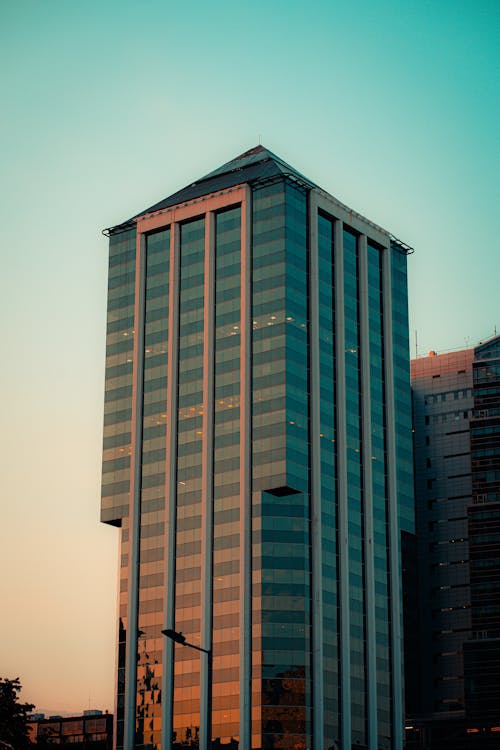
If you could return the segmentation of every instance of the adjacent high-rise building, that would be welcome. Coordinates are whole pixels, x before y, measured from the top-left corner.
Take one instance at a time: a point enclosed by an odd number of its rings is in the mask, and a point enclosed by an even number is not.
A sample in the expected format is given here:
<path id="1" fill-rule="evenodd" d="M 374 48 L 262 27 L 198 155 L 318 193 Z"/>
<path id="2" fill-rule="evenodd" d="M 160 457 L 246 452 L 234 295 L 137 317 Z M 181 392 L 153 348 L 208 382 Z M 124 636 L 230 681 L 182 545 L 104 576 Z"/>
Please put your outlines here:
<path id="1" fill-rule="evenodd" d="M 466 712 L 469 717 L 491 724 L 500 725 L 500 336 L 496 336 L 475 348 L 473 366 L 473 389 L 474 407 L 470 425 L 471 468 L 472 474 L 472 503 L 468 509 L 468 536 L 470 567 L 471 605 L 471 641 L 465 644 L 464 661 Z"/>
<path id="2" fill-rule="evenodd" d="M 470 637 L 470 605 L 467 509 L 471 502 L 471 480 L 469 424 L 473 406 L 472 383 L 473 348 L 460 351 L 412 359 L 412 379 L 415 437 L 415 487 L 420 596 L 418 632 L 421 651 L 421 712 L 426 715 L 438 715 L 448 718 L 464 715 L 463 642 Z"/>
<path id="3" fill-rule="evenodd" d="M 413 493 L 406 266 L 409 247 L 335 199 L 260 145 L 108 232 L 110 239 L 102 520 L 121 528 L 116 748 L 178 750 L 185 748 L 401 750 L 403 722 L 402 612 L 400 534 L 413 529 Z"/>
<path id="4" fill-rule="evenodd" d="M 417 730 L 426 735 L 419 746 L 442 750 L 476 747 L 497 747 L 500 730 L 500 336 L 496 336 L 474 348 L 418 358 L 411 362 L 415 437 L 415 490 L 418 546 L 419 618 L 411 629 L 419 635 L 419 670 L 412 671 L 412 680 L 420 685 L 420 698 L 413 702 L 414 713 L 421 721 Z"/>

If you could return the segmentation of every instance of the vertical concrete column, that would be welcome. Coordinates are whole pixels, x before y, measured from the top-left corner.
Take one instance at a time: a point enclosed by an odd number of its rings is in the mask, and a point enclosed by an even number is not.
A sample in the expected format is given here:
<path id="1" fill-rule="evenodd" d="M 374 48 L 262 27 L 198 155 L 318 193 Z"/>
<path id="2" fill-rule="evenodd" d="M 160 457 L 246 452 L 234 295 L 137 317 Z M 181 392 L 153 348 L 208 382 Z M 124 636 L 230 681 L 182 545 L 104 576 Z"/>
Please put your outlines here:
<path id="1" fill-rule="evenodd" d="M 215 317 L 215 214 L 209 211 L 205 216 L 204 296 L 203 370 L 202 489 L 201 562 L 201 646 L 211 653 L 212 647 L 212 612 L 213 604 L 212 591 L 213 569 L 213 471 L 214 449 L 214 341 Z M 200 692 L 200 750 L 209 750 L 211 746 L 212 681 L 211 656 L 202 652 L 201 657 Z"/>
<path id="2" fill-rule="evenodd" d="M 132 446 L 129 505 L 129 543 L 127 627 L 126 644 L 126 669 L 124 719 L 124 750 L 134 750 L 135 746 L 137 655 L 138 626 L 137 621 L 139 595 L 138 588 L 140 544 L 141 474 L 142 468 L 142 426 L 143 418 L 142 399 L 144 372 L 144 331 L 145 307 L 146 237 L 138 232 L 136 243 L 134 327 L 133 379 L 132 384 L 132 415 L 131 424 Z"/>
<path id="3" fill-rule="evenodd" d="M 312 589 L 312 690 L 313 707 L 312 747 L 317 748 L 324 748 L 323 655 L 323 618 L 322 555 L 322 506 L 321 483 L 320 407 L 320 369 L 319 346 L 319 269 L 318 246 L 318 210 L 316 192 L 311 190 L 309 196 L 309 227 L 310 249 L 309 280 L 310 320 L 309 340 L 310 364 L 311 481 L 311 531 L 312 545 L 311 549 Z"/>
<path id="4" fill-rule="evenodd" d="M 392 312 L 391 259 L 392 250 L 389 246 L 383 250 L 383 305 L 384 327 L 384 367 L 386 390 L 386 431 L 387 465 L 388 517 L 390 584 L 391 636 L 392 688 L 393 750 L 403 750 L 403 709 L 402 658 L 401 579 L 400 538 L 398 513 L 395 418 Z"/>
<path id="5" fill-rule="evenodd" d="M 360 348 L 361 372 L 362 457 L 363 485 L 363 551 L 365 574 L 365 611 L 366 633 L 367 708 L 368 748 L 377 749 L 377 696 L 375 599 L 373 498 L 371 419 L 369 312 L 368 256 L 366 235 L 361 235 L 358 241 L 359 257 Z"/>
<path id="6" fill-rule="evenodd" d="M 164 562 L 165 584 L 164 615 L 163 629 L 175 629 L 175 566 L 177 475 L 176 461 L 177 447 L 178 397 L 179 316 L 180 260 L 180 231 L 178 223 L 172 223 L 170 229 L 169 294 L 168 335 L 167 398 L 166 472 L 165 487 L 165 530 L 164 543 L 165 557 Z M 172 739 L 173 705 L 174 643 L 170 638 L 163 637 L 162 702 L 162 729 L 161 742 L 162 748 L 170 749 Z"/>
<path id="7" fill-rule="evenodd" d="M 346 400 L 345 343 L 344 274 L 343 241 L 343 222 L 339 220 L 334 223 L 334 268 L 335 290 L 336 344 L 335 350 L 336 364 L 336 401 L 337 423 L 336 427 L 337 451 L 338 527 L 339 587 L 340 621 L 340 680 L 341 750 L 351 750 L 351 715 L 350 620 L 349 593 L 348 505 L 347 476 Z"/>
<path id="8" fill-rule="evenodd" d="M 240 359 L 240 544 L 240 746 L 240 750 L 251 750 L 251 677 L 252 623 L 251 613 L 252 599 L 251 541 L 252 527 L 251 503 L 252 493 L 251 456 L 251 421 L 252 417 L 251 404 L 252 393 L 251 376 L 251 358 L 252 316 L 251 284 L 252 268 L 251 254 L 252 240 L 252 214 L 251 191 L 247 185 L 244 200 L 241 207 L 241 282 Z"/>

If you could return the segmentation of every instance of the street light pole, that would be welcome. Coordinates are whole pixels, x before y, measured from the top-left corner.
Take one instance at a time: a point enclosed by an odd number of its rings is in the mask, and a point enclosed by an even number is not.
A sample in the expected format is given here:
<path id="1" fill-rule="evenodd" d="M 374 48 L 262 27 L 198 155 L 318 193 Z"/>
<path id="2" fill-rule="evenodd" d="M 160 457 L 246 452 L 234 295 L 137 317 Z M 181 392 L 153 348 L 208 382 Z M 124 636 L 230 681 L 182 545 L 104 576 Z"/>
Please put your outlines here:
<path id="1" fill-rule="evenodd" d="M 206 742 L 206 748 L 201 747 L 201 750 L 210 750 L 212 746 L 211 735 L 212 701 L 213 662 L 212 661 L 213 654 L 211 649 L 205 649 L 195 644 L 188 642 L 183 634 L 172 629 L 168 628 L 161 631 L 163 635 L 169 638 L 176 643 L 194 649 L 207 655 L 207 710 L 205 722 Z"/>

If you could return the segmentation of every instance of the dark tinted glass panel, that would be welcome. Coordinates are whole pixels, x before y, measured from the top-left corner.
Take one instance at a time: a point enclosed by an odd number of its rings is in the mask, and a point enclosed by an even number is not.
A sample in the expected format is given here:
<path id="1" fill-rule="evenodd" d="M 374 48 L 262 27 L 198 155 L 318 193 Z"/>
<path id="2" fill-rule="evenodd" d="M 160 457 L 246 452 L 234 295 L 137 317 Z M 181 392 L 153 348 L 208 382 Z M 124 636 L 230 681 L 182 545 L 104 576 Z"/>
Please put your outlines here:
<path id="1" fill-rule="evenodd" d="M 366 709 L 365 626 L 364 616 L 363 523 L 362 468 L 360 378 L 359 285 L 359 259 L 357 237 L 344 229 L 343 235 L 344 253 L 345 354 L 346 390 L 346 432 L 348 511 L 350 633 L 351 684 L 351 722 L 353 743 L 366 743 L 365 713 Z"/>
<path id="2" fill-rule="evenodd" d="M 181 225 L 180 232 L 179 362 L 178 409 L 177 507 L 175 621 L 175 629 L 183 633 L 190 642 L 200 644 L 201 540 L 201 481 L 203 413 L 203 331 L 204 309 L 204 257 L 205 219 L 201 218 Z M 200 652 L 175 645 L 173 730 L 176 743 L 186 742 L 188 746 L 198 746 L 200 719 Z M 182 746 L 174 743 L 174 747 Z"/>
<path id="3" fill-rule="evenodd" d="M 391 725 L 390 665 L 388 561 L 387 495 L 385 467 L 386 461 L 384 355 L 382 291 L 382 251 L 368 243 L 367 249 L 368 271 L 368 298 L 370 382 L 371 430 L 371 453 L 373 524 L 374 531 L 373 542 L 375 589 L 377 696 L 378 745 L 382 748 L 390 747 Z"/>
<path id="4" fill-rule="evenodd" d="M 240 445 L 240 379 L 241 273 L 241 208 L 237 207 L 216 215 L 215 366 L 214 482 L 213 625 L 213 666 L 214 674 L 212 728 L 213 739 L 218 738 L 221 744 L 231 747 L 231 738 L 239 737 L 239 690 L 240 611 L 239 566 L 240 542 L 239 512 L 240 506 L 239 465 Z"/>
<path id="5" fill-rule="evenodd" d="M 136 716 L 136 748 L 160 749 L 161 733 L 162 626 L 164 616 L 164 546 L 165 472 L 166 450 L 168 341 L 170 230 L 166 229 L 146 237 L 146 247 L 144 333 L 143 413 L 141 479 L 141 504 L 139 558 L 139 583 Z"/>
<path id="6" fill-rule="evenodd" d="M 336 411 L 335 350 L 334 244 L 333 221 L 326 217 L 318 215 L 318 252 L 319 274 L 318 284 L 319 302 L 319 357 L 320 379 L 320 441 L 321 463 L 322 530 L 323 618 L 324 697 L 325 715 L 325 745 L 329 747 L 339 740 L 339 684 L 338 583 L 336 528 L 337 522 L 336 482 L 336 435 L 335 431 Z"/>
<path id="7" fill-rule="evenodd" d="M 135 229 L 110 236 L 109 257 L 106 378 L 105 391 L 105 418 L 103 440 L 103 481 L 101 511 L 101 519 L 122 526 L 122 540 L 120 554 L 120 585 L 117 684 L 117 721 L 116 736 L 118 749 L 123 747 L 123 713 L 125 682 L 125 647 L 127 623 L 128 558 L 128 526 L 131 431 L 132 368 L 134 324 L 135 270 L 136 236 Z"/>

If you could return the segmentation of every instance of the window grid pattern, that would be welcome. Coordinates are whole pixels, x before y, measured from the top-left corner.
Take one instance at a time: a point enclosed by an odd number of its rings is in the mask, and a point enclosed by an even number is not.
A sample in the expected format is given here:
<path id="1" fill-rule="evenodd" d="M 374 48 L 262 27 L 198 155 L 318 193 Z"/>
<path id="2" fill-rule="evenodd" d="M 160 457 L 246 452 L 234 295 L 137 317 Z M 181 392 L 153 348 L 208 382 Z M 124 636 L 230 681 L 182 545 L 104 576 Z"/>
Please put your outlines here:
<path id="1" fill-rule="evenodd" d="M 130 481 L 132 373 L 133 363 L 136 234 L 134 229 L 111 237 L 109 248 L 108 301 L 107 324 L 106 363 L 101 507 L 101 520 L 121 526 L 117 690 L 117 749 L 123 747 L 125 674 L 125 652 L 127 625 L 128 555 L 129 545 L 128 522 L 129 487 Z"/>
<path id="2" fill-rule="evenodd" d="M 157 750 L 161 747 L 161 726 L 162 628 L 164 593 L 164 539 L 165 479 L 167 407 L 168 323 L 168 303 L 170 244 L 170 229 L 146 236 L 143 382 L 141 468 L 141 503 L 139 541 L 139 584 L 136 707 L 136 747 Z"/>
<path id="3" fill-rule="evenodd" d="M 336 455 L 336 393 L 335 370 L 335 306 L 334 283 L 334 237 L 333 220 L 318 214 L 318 254 L 319 276 L 318 282 L 319 302 L 319 357 L 320 379 L 320 441 L 321 463 L 322 541 L 323 608 L 324 710 L 324 743 L 327 748 L 339 741 L 340 731 L 339 706 L 339 674 L 338 561 L 337 538 Z"/>
<path id="4" fill-rule="evenodd" d="M 175 586 L 175 630 L 184 634 L 190 643 L 200 644 L 201 592 L 201 511 L 203 404 L 203 365 L 205 217 L 180 224 L 180 270 L 178 408 L 176 557 Z M 173 748 L 181 747 L 182 742 L 192 745 L 198 743 L 200 720 L 200 653 L 192 649 L 176 646 L 174 663 Z"/>
<path id="5" fill-rule="evenodd" d="M 397 541 L 401 550 L 401 532 L 415 533 L 415 519 L 413 474 L 412 417 L 410 379 L 409 340 L 407 286 L 407 256 L 392 245 L 391 252 L 392 342 L 393 348 L 394 418 L 396 464 L 397 507 L 400 537 Z M 399 590 L 399 602 L 403 602 L 401 553 L 398 557 L 398 568 L 391 571 L 391 575 L 397 577 L 396 584 Z M 395 685 L 397 680 L 402 682 L 404 665 L 401 654 L 400 674 L 395 674 L 395 665 L 391 669 L 391 675 Z M 403 607 L 400 606 L 400 622 L 394 624 L 395 629 L 403 633 Z M 393 726 L 395 732 L 399 732 L 399 727 Z M 395 724 L 393 707 L 393 725 Z"/>
<path id="6" fill-rule="evenodd" d="M 363 486 L 362 463 L 360 348 L 359 289 L 359 258 L 357 237 L 345 229 L 343 233 L 344 261 L 345 352 L 346 394 L 346 440 L 348 517 L 349 583 L 350 627 L 351 695 L 351 730 L 353 743 L 366 744 L 366 630 L 364 596 L 363 521 Z"/>
<path id="7" fill-rule="evenodd" d="M 378 745 L 381 749 L 390 748 L 391 726 L 390 641 L 388 613 L 389 609 L 388 554 L 387 494 L 386 477 L 386 444 L 384 360 L 382 273 L 382 250 L 368 243 L 367 247 L 368 269 L 368 298 L 371 418 L 371 448 L 373 523 L 373 541 L 375 588 L 375 612 L 377 688 L 377 719 Z"/>
<path id="8" fill-rule="evenodd" d="M 254 654 L 253 689 L 253 748 L 276 747 L 290 748 L 310 744 L 311 728 L 310 629 L 309 464 L 308 369 L 303 367 L 308 360 L 307 292 L 308 276 L 306 196 L 291 185 L 280 183 L 254 192 L 253 279 L 253 467 L 254 512 L 253 635 L 261 653 Z"/>
<path id="9" fill-rule="evenodd" d="M 240 487 L 239 483 L 240 453 L 240 392 L 241 264 L 241 209 L 240 206 L 215 214 L 215 243 L 216 255 L 215 278 L 215 378 L 214 408 L 214 507 L 213 596 L 213 646 L 212 737 L 229 746 L 232 738 L 239 738 L 239 674 L 240 626 L 239 611 Z"/>
<path id="10" fill-rule="evenodd" d="M 407 256 L 403 253 L 392 247 L 391 260 L 392 329 L 393 335 L 395 422 L 397 466 L 398 504 L 400 528 L 414 534 L 414 501 L 412 477 L 413 473 L 413 458 L 411 425 L 412 421 L 410 380 L 408 311 L 407 288 Z"/>
<path id="11" fill-rule="evenodd" d="M 273 533 L 275 522 L 273 517 L 267 519 L 262 511 L 263 491 L 271 486 L 284 486 L 285 462 L 285 274 L 284 266 L 285 256 L 285 195 L 283 183 L 280 182 L 254 191 L 252 205 L 253 220 L 252 234 L 252 491 L 252 691 L 251 748 L 262 748 L 263 716 L 262 680 L 264 675 L 263 654 L 263 609 L 267 596 L 271 595 L 272 582 L 265 580 L 262 558 L 263 537 Z"/>

